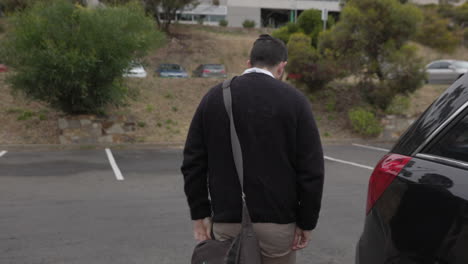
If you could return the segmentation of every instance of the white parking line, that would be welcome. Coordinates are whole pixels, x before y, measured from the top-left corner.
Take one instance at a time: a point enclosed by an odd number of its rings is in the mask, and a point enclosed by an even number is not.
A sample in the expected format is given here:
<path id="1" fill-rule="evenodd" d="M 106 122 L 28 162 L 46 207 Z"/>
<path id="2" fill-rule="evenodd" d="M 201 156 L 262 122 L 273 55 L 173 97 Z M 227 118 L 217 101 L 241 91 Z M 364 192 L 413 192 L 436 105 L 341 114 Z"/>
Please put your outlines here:
<path id="1" fill-rule="evenodd" d="M 0 153 L 0 157 L 4 156 L 7 152 L 8 151 L 1 151 Z"/>
<path id="2" fill-rule="evenodd" d="M 354 146 L 370 149 L 384 152 L 388 152 L 391 150 L 387 149 L 376 147 L 366 145 L 358 144 L 351 144 Z"/>
<path id="3" fill-rule="evenodd" d="M 364 165 L 356 163 L 343 160 L 333 158 L 331 157 L 325 156 L 323 157 L 327 160 L 336 162 L 345 164 L 354 166 L 371 170 L 375 169 L 369 166 Z"/>
<path id="4" fill-rule="evenodd" d="M 112 153 L 110 149 L 108 148 L 105 149 L 105 150 L 110 163 L 115 175 L 116 179 L 120 181 L 123 181 L 124 179 L 120 170 L 116 163 Z"/>

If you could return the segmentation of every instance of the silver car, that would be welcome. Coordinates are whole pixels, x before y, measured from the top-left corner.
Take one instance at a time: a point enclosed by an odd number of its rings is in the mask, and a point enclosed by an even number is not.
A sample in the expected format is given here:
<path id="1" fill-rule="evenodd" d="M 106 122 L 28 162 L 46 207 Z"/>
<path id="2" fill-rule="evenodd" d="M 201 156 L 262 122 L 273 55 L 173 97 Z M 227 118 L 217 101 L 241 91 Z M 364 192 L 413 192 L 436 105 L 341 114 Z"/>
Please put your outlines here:
<path id="1" fill-rule="evenodd" d="M 450 60 L 441 60 L 437 61 L 434 61 L 426 66 L 426 70 L 428 78 L 428 83 L 444 83 L 451 84 L 463 75 L 468 72 L 468 61 Z"/>

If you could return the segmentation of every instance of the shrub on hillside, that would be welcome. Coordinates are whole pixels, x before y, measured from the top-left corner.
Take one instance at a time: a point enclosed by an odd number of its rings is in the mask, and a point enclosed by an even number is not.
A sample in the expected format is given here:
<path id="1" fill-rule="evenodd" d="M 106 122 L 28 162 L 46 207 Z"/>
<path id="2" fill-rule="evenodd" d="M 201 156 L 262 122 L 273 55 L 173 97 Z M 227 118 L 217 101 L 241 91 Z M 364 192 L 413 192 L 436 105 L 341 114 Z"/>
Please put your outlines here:
<path id="1" fill-rule="evenodd" d="M 403 115 L 407 114 L 407 112 L 410 106 L 410 98 L 406 95 L 398 95 L 393 98 L 393 99 L 390 104 L 387 108 L 385 112 L 386 114 L 399 115 Z"/>
<path id="2" fill-rule="evenodd" d="M 242 25 L 243 25 L 244 28 L 254 28 L 256 26 L 256 22 L 253 20 L 245 20 Z"/>
<path id="3" fill-rule="evenodd" d="M 14 66 L 15 74 L 11 80 L 14 88 L 23 92 L 32 98 L 44 101 L 65 112 L 74 114 L 79 113 L 100 113 L 106 105 L 121 103 L 128 92 L 121 83 L 122 74 L 129 65 L 131 61 L 144 55 L 147 50 L 156 43 L 164 38 L 163 34 L 155 31 L 155 25 L 152 19 L 146 16 L 144 10 L 136 3 L 125 6 L 96 9 L 89 9 L 73 5 L 69 0 L 55 0 L 46 4 L 39 3 L 21 13 L 16 15 L 13 20 L 13 28 L 2 48 L 2 57 L 6 58 L 8 64 Z"/>
<path id="4" fill-rule="evenodd" d="M 321 19 L 321 11 L 314 9 L 310 9 L 301 13 L 301 14 L 298 18 L 298 23 L 290 23 L 276 30 L 272 34 L 273 36 L 282 40 L 286 43 L 288 43 L 290 36 L 295 33 L 302 32 L 310 37 L 310 42 L 315 48 L 317 45 L 318 37 L 320 33 L 323 29 L 323 22 Z M 327 28 L 331 28 L 335 23 L 333 16 L 329 16 L 327 23 Z"/>
<path id="5" fill-rule="evenodd" d="M 377 136 L 382 132 L 382 128 L 379 121 L 376 117 L 374 113 L 363 108 L 359 107 L 353 109 L 348 112 L 348 116 L 352 126 L 353 130 L 363 136 Z"/>
<path id="6" fill-rule="evenodd" d="M 228 21 L 224 19 L 223 19 L 219 21 L 219 26 L 223 27 L 227 27 L 228 25 Z"/>
<path id="7" fill-rule="evenodd" d="M 272 36 L 281 40 L 285 43 L 287 44 L 289 41 L 290 36 L 295 33 L 300 32 L 300 30 L 301 30 L 297 24 L 291 22 L 286 25 L 274 31 L 273 30 Z"/>

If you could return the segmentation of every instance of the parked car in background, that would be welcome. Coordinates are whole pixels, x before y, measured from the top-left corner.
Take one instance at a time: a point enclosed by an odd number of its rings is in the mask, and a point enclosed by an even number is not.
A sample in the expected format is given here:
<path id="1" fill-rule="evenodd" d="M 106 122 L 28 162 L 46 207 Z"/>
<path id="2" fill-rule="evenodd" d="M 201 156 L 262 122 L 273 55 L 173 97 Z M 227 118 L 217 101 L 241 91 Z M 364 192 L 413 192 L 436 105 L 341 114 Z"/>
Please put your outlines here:
<path id="1" fill-rule="evenodd" d="M 440 60 L 432 62 L 426 66 L 426 70 L 429 83 L 446 83 L 451 84 L 463 75 L 468 72 L 468 61 L 452 60 Z"/>
<path id="2" fill-rule="evenodd" d="M 143 66 L 140 63 L 132 62 L 130 66 L 125 72 L 123 75 L 124 77 L 141 78 L 145 78 L 147 77 L 147 73 Z"/>
<path id="3" fill-rule="evenodd" d="M 369 181 L 366 216 L 364 230 L 357 246 L 356 255 L 356 264 L 468 264 L 468 74 L 460 78 L 439 97 L 406 132 L 388 154 L 384 156 L 374 169 Z"/>
<path id="4" fill-rule="evenodd" d="M 160 77 L 175 78 L 187 78 L 189 77 L 187 72 L 186 72 L 184 68 L 177 64 L 160 64 L 157 70 L 156 70 L 158 74 Z"/>
<path id="5" fill-rule="evenodd" d="M 224 65 L 220 64 L 200 64 L 193 72 L 193 76 L 196 77 L 206 77 L 227 78 L 226 70 Z"/>
<path id="6" fill-rule="evenodd" d="M 6 65 L 2 64 L 0 64 L 0 72 L 7 72 L 8 71 L 8 67 Z"/>

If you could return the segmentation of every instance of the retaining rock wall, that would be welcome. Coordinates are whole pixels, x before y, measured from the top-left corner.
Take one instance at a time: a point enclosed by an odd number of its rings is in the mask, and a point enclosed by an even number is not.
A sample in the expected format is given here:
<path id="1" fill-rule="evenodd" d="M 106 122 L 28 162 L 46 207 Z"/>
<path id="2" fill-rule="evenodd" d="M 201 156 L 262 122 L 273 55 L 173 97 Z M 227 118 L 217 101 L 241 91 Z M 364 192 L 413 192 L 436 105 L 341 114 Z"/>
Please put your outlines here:
<path id="1" fill-rule="evenodd" d="M 134 136 L 134 132 L 136 127 L 136 123 L 133 117 L 118 116 L 100 117 L 93 115 L 80 115 L 82 116 L 63 117 L 58 120 L 58 126 L 60 130 L 60 134 L 59 138 L 60 144 L 88 144 L 111 143 L 131 143 L 135 141 Z"/>

